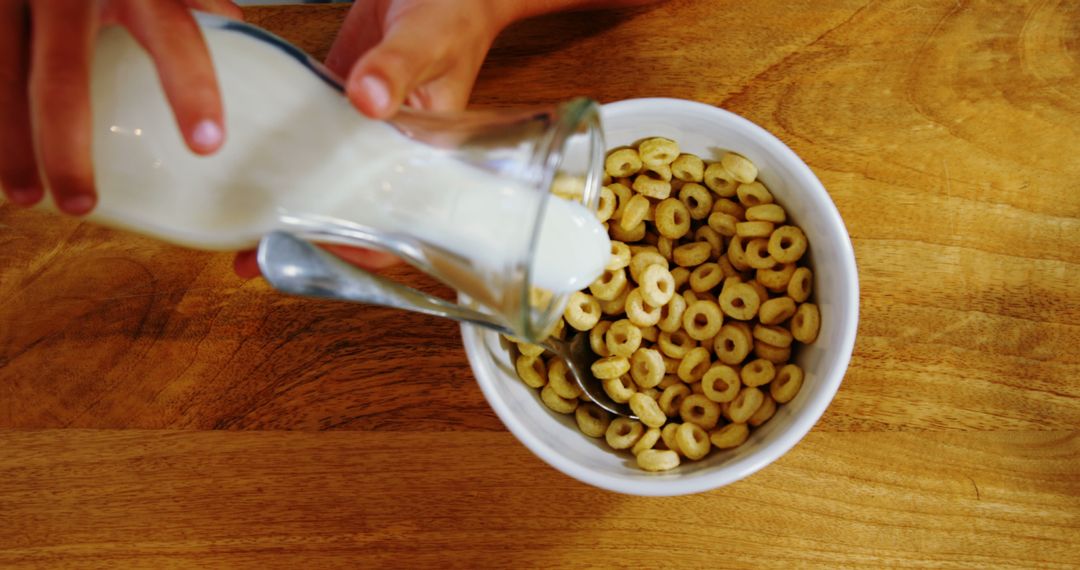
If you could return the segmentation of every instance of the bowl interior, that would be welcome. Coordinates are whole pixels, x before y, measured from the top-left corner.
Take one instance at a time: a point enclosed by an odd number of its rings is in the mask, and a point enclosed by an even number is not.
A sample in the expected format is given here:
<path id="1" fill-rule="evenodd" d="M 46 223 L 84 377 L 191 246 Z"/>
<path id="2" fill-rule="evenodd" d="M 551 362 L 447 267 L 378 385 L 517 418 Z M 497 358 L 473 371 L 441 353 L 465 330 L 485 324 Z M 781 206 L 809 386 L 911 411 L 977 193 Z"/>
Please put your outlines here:
<path id="1" fill-rule="evenodd" d="M 635 99 L 604 106 L 602 115 L 607 148 L 629 145 L 649 136 L 663 136 L 677 141 L 683 150 L 713 162 L 730 149 L 750 158 L 759 168 L 759 178 L 787 211 L 790 220 L 804 229 L 810 243 L 810 261 L 814 274 L 814 295 L 822 314 L 822 329 L 817 341 L 796 351 L 795 360 L 806 372 L 803 388 L 793 401 L 780 407 L 770 422 L 753 431 L 747 442 L 731 451 L 714 452 L 700 462 L 685 461 L 677 469 L 656 475 L 638 470 L 630 453 L 610 451 L 603 441 L 591 439 L 578 432 L 573 417 L 553 413 L 540 402 L 538 393 L 518 380 L 505 343 L 497 334 L 468 325 L 462 327 L 463 340 L 475 375 L 488 401 L 511 432 L 542 459 L 565 473 L 587 483 L 618 492 L 646 495 L 675 495 L 702 491 L 730 483 L 757 471 L 783 454 L 808 432 L 830 403 L 844 375 L 853 348 L 858 310 L 858 286 L 853 252 L 845 227 L 833 203 L 813 173 L 790 149 L 759 127 L 731 113 L 704 104 L 672 99 Z"/>

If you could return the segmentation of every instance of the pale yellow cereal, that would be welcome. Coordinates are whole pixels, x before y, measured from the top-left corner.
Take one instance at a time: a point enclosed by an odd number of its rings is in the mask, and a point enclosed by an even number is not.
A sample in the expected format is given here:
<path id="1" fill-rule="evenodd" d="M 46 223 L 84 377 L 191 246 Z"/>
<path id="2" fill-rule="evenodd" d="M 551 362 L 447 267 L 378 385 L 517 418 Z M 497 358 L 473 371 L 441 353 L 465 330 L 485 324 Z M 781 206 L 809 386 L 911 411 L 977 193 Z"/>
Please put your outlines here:
<path id="1" fill-rule="evenodd" d="M 664 379 L 665 369 L 663 358 L 659 351 L 649 348 L 638 348 L 631 357 L 631 375 L 636 384 L 643 390 L 659 386 Z"/>
<path id="2" fill-rule="evenodd" d="M 777 407 L 776 403 L 769 394 L 765 394 L 762 403 L 751 417 L 746 421 L 749 425 L 757 427 L 765 423 L 775 414 Z"/>
<path id="3" fill-rule="evenodd" d="M 759 309 L 759 321 L 764 325 L 777 325 L 788 319 L 795 314 L 796 308 L 795 301 L 790 297 L 785 296 L 770 299 L 762 303 Z"/>
<path id="4" fill-rule="evenodd" d="M 782 206 L 774 203 L 768 203 L 766 204 L 761 204 L 747 208 L 745 212 L 746 219 L 749 221 L 764 221 L 776 224 L 783 224 L 786 220 L 786 213 Z"/>
<path id="5" fill-rule="evenodd" d="M 607 348 L 605 334 L 612 324 L 612 321 L 600 321 L 594 328 L 589 331 L 590 350 L 599 357 L 607 357 L 612 355 Z"/>
<path id="6" fill-rule="evenodd" d="M 693 242 L 676 247 L 673 251 L 673 259 L 677 265 L 685 267 L 694 267 L 709 260 L 712 250 L 710 244 L 706 242 Z"/>
<path id="7" fill-rule="evenodd" d="M 624 375 L 617 378 L 611 378 L 602 380 L 601 384 L 606 394 L 614 401 L 618 403 L 627 403 L 632 396 L 636 393 L 636 387 L 629 375 Z"/>
<path id="8" fill-rule="evenodd" d="M 657 472 L 670 470 L 678 467 L 680 462 L 678 454 L 670 450 L 662 450 L 651 449 L 640 452 L 637 456 L 636 462 L 641 469 L 652 472 Z"/>
<path id="9" fill-rule="evenodd" d="M 795 364 L 786 364 L 778 371 L 776 376 L 770 384 L 770 394 L 777 403 L 785 404 L 791 401 L 798 393 L 803 383 L 804 373 L 802 369 Z"/>
<path id="10" fill-rule="evenodd" d="M 689 304 L 683 314 L 682 322 L 683 328 L 691 339 L 702 341 L 715 337 L 721 330 L 723 323 L 723 315 L 719 306 L 711 300 L 700 300 Z"/>
<path id="11" fill-rule="evenodd" d="M 620 417 L 611 421 L 605 433 L 605 438 L 610 448 L 618 450 L 631 448 L 643 435 L 645 431 L 644 427 L 640 422 L 626 418 Z"/>
<path id="12" fill-rule="evenodd" d="M 719 162 L 707 165 L 703 173 L 703 181 L 707 187 L 721 197 L 728 197 L 735 196 L 738 186 L 738 182 L 733 175 Z"/>
<path id="13" fill-rule="evenodd" d="M 758 340 L 771 345 L 783 348 L 792 345 L 793 337 L 789 330 L 779 326 L 772 326 L 759 324 L 753 327 L 753 337 Z"/>
<path id="14" fill-rule="evenodd" d="M 674 417 L 678 412 L 683 400 L 691 395 L 691 389 L 685 384 L 680 382 L 665 388 L 658 402 L 660 408 L 667 417 Z"/>
<path id="15" fill-rule="evenodd" d="M 757 409 L 764 402 L 764 394 L 757 387 L 744 387 L 728 407 L 727 412 L 728 419 L 734 423 L 746 423 Z"/>
<path id="16" fill-rule="evenodd" d="M 608 353 L 613 356 L 619 357 L 630 358 L 640 346 L 642 341 L 642 335 L 641 330 L 627 319 L 621 319 L 612 323 L 605 335 L 605 342 Z"/>
<path id="17" fill-rule="evenodd" d="M 551 410 L 561 414 L 570 414 L 574 412 L 578 406 L 579 402 L 576 398 L 564 398 L 557 394 L 550 383 L 541 390 L 541 400 Z"/>
<path id="18" fill-rule="evenodd" d="M 678 179 L 687 182 L 699 182 L 703 181 L 704 171 L 704 163 L 701 158 L 691 154 L 680 154 L 671 165 L 671 168 L 674 176 Z"/>
<path id="19" fill-rule="evenodd" d="M 791 278 L 797 267 L 793 264 L 780 264 L 771 268 L 757 270 L 755 280 L 769 290 L 780 293 L 786 291 Z"/>
<path id="20" fill-rule="evenodd" d="M 600 319 L 601 313 L 599 304 L 595 298 L 579 291 L 572 294 L 564 312 L 564 317 L 570 326 L 579 331 L 586 331 L 594 327 Z"/>
<path id="21" fill-rule="evenodd" d="M 660 235 L 673 239 L 678 239 L 688 234 L 691 228 L 692 219 L 688 209 L 679 199 L 669 198 L 660 202 L 655 208 L 655 222 L 656 228 Z"/>
<path id="22" fill-rule="evenodd" d="M 666 423 L 667 417 L 661 410 L 657 401 L 639 392 L 634 394 L 630 397 L 629 404 L 630 408 L 643 424 L 649 427 L 660 428 Z"/>
<path id="23" fill-rule="evenodd" d="M 754 317 L 760 305 L 760 298 L 753 287 L 744 283 L 737 283 L 723 289 L 719 298 L 719 305 L 724 314 L 732 318 L 745 321 Z"/>
<path id="24" fill-rule="evenodd" d="M 686 183 L 681 188 L 678 195 L 679 199 L 687 208 L 692 219 L 697 220 L 707 219 L 711 213 L 714 200 L 711 193 L 704 186 L 694 183 Z"/>
<path id="25" fill-rule="evenodd" d="M 670 181 L 648 175 L 644 173 L 634 178 L 632 185 L 632 189 L 645 197 L 663 200 L 670 196 L 672 186 Z"/>
<path id="26" fill-rule="evenodd" d="M 652 264 L 645 268 L 640 274 L 639 282 L 644 300 L 651 306 L 661 307 L 667 304 L 675 294 L 674 279 L 666 267 L 658 264 Z"/>
<path id="27" fill-rule="evenodd" d="M 662 331 L 658 338 L 657 344 L 663 354 L 675 359 L 683 359 L 689 351 L 697 346 L 697 342 L 686 333 L 686 331 L 680 329 L 673 332 Z"/>
<path id="28" fill-rule="evenodd" d="M 795 340 L 807 344 L 813 343 L 817 338 L 820 326 L 820 313 L 816 304 L 810 303 L 803 303 L 797 309 L 795 314 L 791 320 L 791 332 Z"/>
<path id="29" fill-rule="evenodd" d="M 643 163 L 637 150 L 629 148 L 625 148 L 610 152 L 605 161 L 605 172 L 610 176 L 617 178 L 629 176 L 637 173 L 641 168 Z"/>
<path id="30" fill-rule="evenodd" d="M 705 457 L 709 453 L 711 446 L 710 438 L 707 432 L 699 426 L 693 423 L 684 423 L 676 430 L 676 437 L 680 450 L 688 459 L 695 460 L 699 460 Z"/>
<path id="31" fill-rule="evenodd" d="M 728 152 L 721 159 L 721 163 L 726 171 L 730 172 L 734 179 L 741 183 L 752 183 L 757 177 L 758 171 L 756 166 L 748 159 L 736 153 Z"/>
<path id="32" fill-rule="evenodd" d="M 806 301 L 811 293 L 813 277 L 810 269 L 805 267 L 799 267 L 793 271 L 791 276 L 787 285 L 786 291 L 789 297 L 796 302 L 802 303 Z"/>
<path id="33" fill-rule="evenodd" d="M 660 137 L 654 137 L 641 142 L 638 148 L 639 154 L 643 162 L 650 165 L 659 165 L 657 164 L 669 165 L 679 157 L 679 146 L 675 141 Z"/>
<path id="34" fill-rule="evenodd" d="M 631 453 L 636 456 L 637 455 L 644 451 L 652 449 L 660 439 L 661 435 L 661 430 L 658 428 L 648 428 L 639 440 L 634 445 L 631 449 Z"/>
<path id="35" fill-rule="evenodd" d="M 548 373 L 548 385 L 559 397 L 567 399 L 576 399 L 583 393 L 580 387 L 568 374 L 568 369 L 566 363 L 560 358 L 554 357 L 547 363 Z"/>
<path id="36" fill-rule="evenodd" d="M 721 412 L 721 408 L 720 404 L 711 400 L 703 392 L 700 394 L 692 394 L 683 399 L 679 408 L 679 415 L 684 423 L 693 423 L 707 430 L 715 427 L 720 420 Z"/>
<path id="37" fill-rule="evenodd" d="M 699 265 L 690 273 L 689 281 L 690 289 L 695 292 L 701 292 L 710 291 L 722 281 L 724 274 L 719 264 L 710 262 Z"/>
<path id="38" fill-rule="evenodd" d="M 738 200 L 746 209 L 755 206 L 763 204 L 773 203 L 774 199 L 772 195 L 766 187 L 760 182 L 752 182 L 750 183 L 744 183 L 739 185 L 737 191 Z"/>
<path id="39" fill-rule="evenodd" d="M 733 366 L 741 363 L 750 352 L 753 346 L 751 332 L 736 325 L 741 323 L 727 323 L 721 327 L 720 331 L 714 340 L 714 351 L 718 359 L 725 364 Z"/>
<path id="40" fill-rule="evenodd" d="M 736 235 L 740 236 L 744 241 L 756 238 L 767 238 L 774 232 L 774 224 L 770 222 L 758 221 L 749 221 L 745 222 L 740 222 L 735 224 Z"/>
<path id="41" fill-rule="evenodd" d="M 690 383 L 699 382 L 711 364 L 710 354 L 707 348 L 701 347 L 695 347 L 689 351 L 681 360 L 677 373 L 678 377 L 685 382 Z"/>
<path id="42" fill-rule="evenodd" d="M 768 244 L 769 253 L 778 263 L 795 263 L 803 256 L 808 247 L 808 241 L 802 230 L 796 226 L 786 225 L 778 228 L 771 234 Z"/>
<path id="43" fill-rule="evenodd" d="M 632 256 L 629 267 L 631 279 L 636 283 L 642 284 L 642 274 L 650 265 L 657 265 L 666 270 L 668 269 L 668 263 L 666 259 L 656 251 L 643 250 Z"/>
<path id="44" fill-rule="evenodd" d="M 626 357 L 612 356 L 599 359 L 590 366 L 594 376 L 599 379 L 607 379 L 618 378 L 629 371 L 630 367 L 629 361 Z"/>
<path id="45" fill-rule="evenodd" d="M 546 385 L 547 381 L 547 374 L 546 365 L 542 358 L 538 356 L 527 356 L 521 355 L 516 359 L 515 364 L 516 371 L 520 379 L 527 385 L 533 388 L 540 388 Z"/>
<path id="46" fill-rule="evenodd" d="M 747 440 L 750 431 L 748 426 L 743 423 L 731 423 L 711 432 L 710 437 L 711 444 L 718 449 L 728 449 L 737 447 Z"/>
<path id="47" fill-rule="evenodd" d="M 717 403 L 729 402 L 734 399 L 742 388 L 738 372 L 730 366 L 718 362 L 712 365 L 702 378 L 701 385 L 705 396 L 710 400 Z"/>
<path id="48" fill-rule="evenodd" d="M 638 194 L 630 198 L 622 212 L 622 215 L 619 221 L 619 226 L 625 231 L 630 231 L 638 225 L 644 222 L 649 210 L 650 204 L 649 199 L 642 195 Z"/>
<path id="49" fill-rule="evenodd" d="M 579 405 L 575 412 L 575 419 L 580 431 L 589 437 L 598 438 L 604 436 L 611 421 L 610 414 L 595 404 L 588 403 L 583 405 Z"/>
<path id="50" fill-rule="evenodd" d="M 743 366 L 740 372 L 740 376 L 743 386 L 757 387 L 770 383 L 775 376 L 775 369 L 773 363 L 764 359 L 756 359 Z"/>

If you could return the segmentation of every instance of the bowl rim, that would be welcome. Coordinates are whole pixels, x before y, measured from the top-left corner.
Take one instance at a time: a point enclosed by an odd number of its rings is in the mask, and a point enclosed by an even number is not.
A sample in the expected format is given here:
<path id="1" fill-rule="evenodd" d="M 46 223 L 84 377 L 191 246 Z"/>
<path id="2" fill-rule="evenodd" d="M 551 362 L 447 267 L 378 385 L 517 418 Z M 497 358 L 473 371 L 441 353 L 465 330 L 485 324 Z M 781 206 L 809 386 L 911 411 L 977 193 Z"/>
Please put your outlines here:
<path id="1" fill-rule="evenodd" d="M 791 164 L 808 191 L 826 206 L 827 226 L 840 230 L 838 260 L 843 269 L 841 277 L 854 294 L 851 300 L 852 306 L 836 348 L 840 355 L 836 368 L 820 379 L 829 397 L 810 401 L 794 419 L 792 425 L 768 445 L 727 469 L 703 472 L 692 477 L 658 478 L 653 481 L 633 481 L 607 475 L 565 460 L 561 454 L 532 433 L 522 420 L 503 405 L 498 397 L 491 378 L 483 374 L 481 328 L 462 322 L 461 331 L 465 351 L 475 378 L 486 400 L 509 431 L 535 455 L 552 467 L 577 480 L 599 488 L 624 494 L 644 496 L 675 496 L 707 491 L 731 484 L 755 473 L 784 455 L 806 436 L 831 404 L 847 371 L 853 351 L 858 324 L 860 299 L 857 267 L 850 235 L 836 206 L 820 181 L 806 163 L 791 149 L 771 133 L 749 120 L 731 112 L 702 102 L 672 98 L 638 98 L 613 102 L 601 106 L 602 117 L 614 113 L 632 114 L 651 111 L 659 107 L 680 107 L 691 112 L 713 115 L 751 132 L 768 152 Z"/>

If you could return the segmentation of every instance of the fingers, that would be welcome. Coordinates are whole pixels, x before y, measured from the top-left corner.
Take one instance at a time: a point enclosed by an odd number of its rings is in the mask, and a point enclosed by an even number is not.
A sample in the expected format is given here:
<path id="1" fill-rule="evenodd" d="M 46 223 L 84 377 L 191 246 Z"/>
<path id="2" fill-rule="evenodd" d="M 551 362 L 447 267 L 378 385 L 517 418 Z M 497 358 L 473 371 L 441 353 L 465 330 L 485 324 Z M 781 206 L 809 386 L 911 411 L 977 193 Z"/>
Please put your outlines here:
<path id="1" fill-rule="evenodd" d="M 365 114 L 372 118 L 383 119 L 391 117 L 415 88 L 438 74 L 442 69 L 433 69 L 443 58 L 445 47 L 454 39 L 446 37 L 452 30 L 442 28 L 440 20 L 415 13 L 405 15 L 395 23 L 382 40 L 359 59 L 350 72 L 346 85 L 347 92 L 351 101 Z"/>
<path id="2" fill-rule="evenodd" d="M 117 16 L 154 60 L 166 96 L 173 110 L 179 129 L 190 149 L 197 154 L 211 154 L 223 144 L 225 135 L 222 103 L 210 55 L 196 22 L 186 7 L 174 0 L 147 2 L 143 0 L 118 0 Z"/>
<path id="3" fill-rule="evenodd" d="M 27 80 L 29 59 L 29 7 L 22 2 L 0 2 L 0 186 L 9 200 L 18 205 L 28 206 L 37 203 L 43 197 L 43 189 L 38 174 L 33 148 Z"/>
<path id="4" fill-rule="evenodd" d="M 352 264 L 367 270 L 380 270 L 401 263 L 400 259 L 390 254 L 378 251 L 335 245 L 324 245 L 323 248 L 342 259 Z M 238 252 L 234 260 L 234 270 L 239 277 L 246 279 L 257 277 L 261 274 L 257 260 L 257 250 Z"/>
<path id="5" fill-rule="evenodd" d="M 91 154 L 91 124 L 89 82 L 91 51 L 95 37 L 97 4 L 83 0 L 35 0 L 32 4 L 31 22 L 33 43 L 29 81 L 29 95 L 31 103 L 31 120 L 41 166 L 54 199 L 60 210 L 73 215 L 83 215 L 92 210 L 96 202 Z"/>

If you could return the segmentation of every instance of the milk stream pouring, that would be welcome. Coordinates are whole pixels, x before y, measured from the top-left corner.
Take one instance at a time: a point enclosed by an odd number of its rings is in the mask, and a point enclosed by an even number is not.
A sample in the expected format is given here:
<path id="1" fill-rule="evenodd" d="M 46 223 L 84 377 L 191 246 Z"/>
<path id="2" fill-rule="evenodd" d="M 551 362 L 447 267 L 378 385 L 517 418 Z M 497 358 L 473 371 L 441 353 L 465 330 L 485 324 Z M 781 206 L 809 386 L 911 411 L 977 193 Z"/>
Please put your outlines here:
<path id="1" fill-rule="evenodd" d="M 521 285 L 559 297 L 586 286 L 602 272 L 610 253 L 610 241 L 592 212 L 581 204 L 552 196 L 518 177 L 495 174 L 489 163 L 499 163 L 505 150 L 495 149 L 471 165 L 458 149 L 418 143 L 391 124 L 365 118 L 350 105 L 333 79 L 288 45 L 262 31 L 247 25 L 199 16 L 225 104 L 226 143 L 215 155 L 203 157 L 189 152 L 181 138 L 149 56 L 123 28 L 104 28 L 97 39 L 92 73 L 93 153 L 99 201 L 89 220 L 190 247 L 211 250 L 237 250 L 254 247 L 263 234 L 295 225 L 358 225 L 390 235 L 405 236 L 457 261 L 435 260 L 437 276 L 500 311 L 521 310 L 521 291 L 505 291 Z"/>

